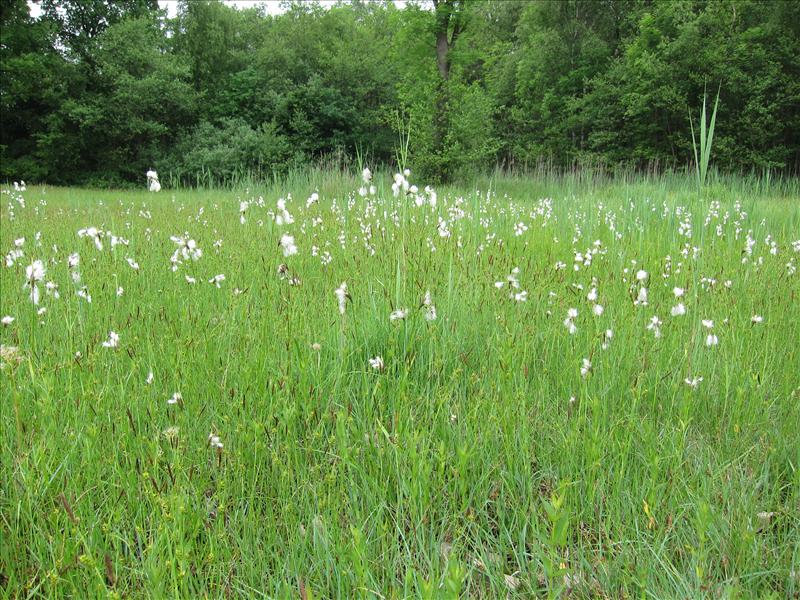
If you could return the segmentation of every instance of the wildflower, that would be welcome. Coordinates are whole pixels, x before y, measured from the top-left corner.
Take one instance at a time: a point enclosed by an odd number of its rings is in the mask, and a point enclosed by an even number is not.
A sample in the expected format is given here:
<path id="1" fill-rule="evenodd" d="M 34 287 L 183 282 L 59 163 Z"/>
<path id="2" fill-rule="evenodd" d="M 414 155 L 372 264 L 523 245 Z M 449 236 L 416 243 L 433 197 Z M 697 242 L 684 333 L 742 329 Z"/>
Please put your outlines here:
<path id="1" fill-rule="evenodd" d="M 122 286 L 118 286 L 116 292 L 117 297 L 121 297 L 122 296 L 124 292 L 124 288 Z"/>
<path id="2" fill-rule="evenodd" d="M 211 432 L 208 437 L 208 441 L 211 448 L 216 448 L 219 452 L 223 448 L 223 444 L 221 442 L 220 437 Z"/>
<path id="3" fill-rule="evenodd" d="M 509 296 L 515 300 L 515 301 L 520 302 L 526 302 L 527 300 L 528 293 L 526 290 L 522 290 L 524 291 L 514 293 Z"/>
<path id="4" fill-rule="evenodd" d="M 436 191 L 431 186 L 427 186 L 423 189 L 428 197 L 428 203 L 431 208 L 436 208 L 438 195 Z"/>
<path id="5" fill-rule="evenodd" d="M 362 179 L 364 183 L 369 184 L 372 179 L 372 174 L 369 168 L 365 167 L 362 172 Z"/>
<path id="6" fill-rule="evenodd" d="M 18 249 L 13 249 L 7 254 L 5 258 L 5 262 L 7 267 L 13 267 L 18 259 L 22 258 L 24 256 L 24 252 L 20 249 L 16 248 Z"/>
<path id="7" fill-rule="evenodd" d="M 151 169 L 147 171 L 146 176 L 147 178 L 148 188 L 150 192 L 159 192 L 161 188 L 157 172 Z"/>
<path id="8" fill-rule="evenodd" d="M 92 303 L 92 297 L 88 290 L 88 287 L 84 285 L 75 292 L 77 296 L 84 299 L 88 303 Z"/>
<path id="9" fill-rule="evenodd" d="M 522 222 L 520 222 L 515 224 L 514 233 L 516 237 L 523 235 L 528 229 L 528 227 Z"/>
<path id="10" fill-rule="evenodd" d="M 586 378 L 592 371 L 592 364 L 590 360 L 586 358 L 582 358 L 582 365 L 580 371 L 581 377 Z"/>
<path id="11" fill-rule="evenodd" d="M 595 304 L 594 306 L 593 304 L 593 312 L 596 316 L 600 316 L 602 315 L 604 311 L 604 307 L 603 306 L 599 304 Z"/>
<path id="12" fill-rule="evenodd" d="M 146 384 L 149 385 L 151 385 L 152 384 L 154 379 L 154 375 L 152 370 L 151 369 L 148 373 L 146 380 Z"/>
<path id="13" fill-rule="evenodd" d="M 381 356 L 377 356 L 374 358 L 370 358 L 368 361 L 370 366 L 374 369 L 381 372 L 384 368 L 384 362 Z"/>
<path id="14" fill-rule="evenodd" d="M 643 270 L 639 270 L 638 272 L 637 270 L 636 277 L 637 281 L 642 282 L 644 282 L 648 277 L 649 276 L 647 272 Z"/>
<path id="15" fill-rule="evenodd" d="M 73 253 L 68 256 L 68 267 L 71 269 L 75 269 L 79 266 L 80 258 L 79 253 Z"/>
<path id="16" fill-rule="evenodd" d="M 672 307 L 671 310 L 671 315 L 674 317 L 681 316 L 686 314 L 686 309 L 683 303 L 678 303 L 678 304 Z"/>
<path id="17" fill-rule="evenodd" d="M 390 321 L 403 320 L 407 317 L 409 312 L 408 309 L 396 309 L 390 313 L 389 319 Z"/>
<path id="18" fill-rule="evenodd" d="M 298 250 L 295 244 L 295 239 L 293 236 L 286 234 L 282 234 L 280 241 L 280 245 L 282 249 L 284 256 L 287 257 L 297 254 Z"/>
<path id="19" fill-rule="evenodd" d="M 429 290 L 427 290 L 423 302 L 423 306 L 425 309 L 425 313 L 424 318 L 428 321 L 434 321 L 437 317 L 436 308 L 432 301 L 431 295 Z"/>
<path id="20" fill-rule="evenodd" d="M 577 328 L 574 323 L 574 319 L 578 316 L 578 310 L 575 308 L 569 308 L 567 316 L 563 323 L 568 330 L 570 335 L 576 334 Z"/>
<path id="21" fill-rule="evenodd" d="M 350 297 L 347 291 L 347 285 L 344 281 L 335 291 L 335 295 L 338 301 L 338 306 L 340 314 L 345 315 L 346 300 Z"/>
<path id="22" fill-rule="evenodd" d="M 718 340 L 717 336 L 712 333 L 709 333 L 706 338 L 706 346 L 709 347 L 718 345 Z"/>
<path id="23" fill-rule="evenodd" d="M 275 220 L 276 224 L 280 226 L 285 225 L 289 225 L 295 222 L 292 216 L 286 208 L 286 201 L 282 198 L 277 201 L 277 212 L 275 215 Z M 311 201 L 311 198 L 308 199 Z"/>
<path id="24" fill-rule="evenodd" d="M 91 238 L 95 245 L 98 250 L 103 251 L 103 245 L 101 239 L 103 232 L 94 227 L 89 227 L 78 230 L 78 237 L 87 237 Z"/>
<path id="25" fill-rule="evenodd" d="M 129 240 L 119 237 L 110 232 L 106 232 L 110 237 L 110 244 L 112 249 L 118 245 L 129 246 Z"/>
<path id="26" fill-rule="evenodd" d="M 126 257 L 126 260 L 129 265 L 133 270 L 138 271 L 140 267 L 139 268 L 139 264 L 136 261 L 129 257 Z"/>
<path id="27" fill-rule="evenodd" d="M 219 290 L 220 286 L 221 288 L 220 283 L 226 279 L 225 275 L 223 274 L 218 274 L 209 280 L 209 283 L 214 284 Z"/>
<path id="28" fill-rule="evenodd" d="M 198 247 L 195 239 L 191 239 L 186 236 L 171 236 L 170 239 L 178 246 L 170 258 L 172 265 L 172 270 L 176 271 L 182 262 L 182 260 L 189 260 L 198 261 L 202 256 L 202 249 Z"/>
<path id="29" fill-rule="evenodd" d="M 661 335 L 660 326 L 662 325 L 662 321 L 658 317 L 654 315 L 650 320 L 647 326 L 647 329 L 653 331 L 655 337 L 660 339 Z"/>
<path id="30" fill-rule="evenodd" d="M 0 321 L 4 326 L 8 326 L 12 324 L 15 319 L 15 318 L 9 315 L 5 316 L 1 318 Z"/>
<path id="31" fill-rule="evenodd" d="M 29 281 L 36 282 L 41 281 L 44 277 L 46 270 L 41 260 L 35 260 L 32 264 L 26 267 L 26 276 Z"/>
<path id="32" fill-rule="evenodd" d="M 317 351 L 317 352 L 321 350 L 321 344 L 317 342 L 313 343 L 311 345 L 312 350 Z"/>
<path id="33" fill-rule="evenodd" d="M 699 385 L 703 380 L 702 376 L 698 377 L 697 376 L 690 378 L 686 378 L 684 381 L 686 385 L 693 389 L 697 389 Z"/>
<path id="34" fill-rule="evenodd" d="M 601 344 L 601 349 L 606 350 L 610 346 L 610 342 L 613 337 L 613 331 L 610 329 L 605 330 Z"/>
<path id="35" fill-rule="evenodd" d="M 647 288 L 643 286 L 639 290 L 637 298 L 634 302 L 635 305 L 648 306 L 648 292 Z"/>
<path id="36" fill-rule="evenodd" d="M 174 392 L 174 393 L 171 398 L 167 399 L 167 404 L 170 405 L 182 404 L 183 400 L 182 396 L 180 392 Z"/>
<path id="37" fill-rule="evenodd" d="M 685 291 L 683 288 L 678 287 L 674 287 L 673 289 L 673 293 L 676 298 L 679 298 L 683 296 Z"/>
<path id="38" fill-rule="evenodd" d="M 763 317 L 759 315 L 753 315 L 751 318 L 751 323 L 754 324 L 758 324 L 763 322 Z"/>
<path id="39" fill-rule="evenodd" d="M 592 288 L 588 294 L 587 295 L 587 300 L 591 302 L 596 302 L 598 298 L 597 289 L 598 288 Z"/>
<path id="40" fill-rule="evenodd" d="M 113 331 L 109 331 L 108 340 L 103 342 L 101 346 L 108 348 L 117 348 L 119 344 L 120 339 L 118 334 Z"/>
<path id="41" fill-rule="evenodd" d="M 244 225 L 246 223 L 246 219 L 245 215 L 249 207 L 249 203 L 246 201 L 241 201 L 240 204 L 240 224 Z"/>
<path id="42" fill-rule="evenodd" d="M 27 280 L 23 288 L 30 288 L 30 298 L 34 305 L 38 305 L 40 296 L 39 289 L 37 284 L 44 279 L 46 272 L 44 265 L 41 260 L 36 260 L 26 268 L 26 276 Z"/>
<path id="43" fill-rule="evenodd" d="M 190 284 L 195 284 L 197 279 L 188 275 L 185 275 L 185 280 Z"/>

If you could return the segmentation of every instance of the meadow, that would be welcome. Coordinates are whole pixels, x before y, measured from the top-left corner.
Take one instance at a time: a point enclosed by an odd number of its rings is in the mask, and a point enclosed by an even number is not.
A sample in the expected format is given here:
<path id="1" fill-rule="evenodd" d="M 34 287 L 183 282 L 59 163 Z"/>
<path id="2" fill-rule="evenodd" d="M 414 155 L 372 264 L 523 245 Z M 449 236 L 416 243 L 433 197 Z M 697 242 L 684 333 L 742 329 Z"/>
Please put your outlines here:
<path id="1" fill-rule="evenodd" d="M 0 215 L 2 348 L 0 442 L 0 597 L 500 598 L 783 598 L 800 596 L 800 190 L 797 181 L 717 176 L 700 192 L 691 177 L 493 177 L 433 190 L 411 173 L 355 176 L 316 172 L 274 186 L 211 190 L 107 191 L 50 187 L 3 187 Z"/>

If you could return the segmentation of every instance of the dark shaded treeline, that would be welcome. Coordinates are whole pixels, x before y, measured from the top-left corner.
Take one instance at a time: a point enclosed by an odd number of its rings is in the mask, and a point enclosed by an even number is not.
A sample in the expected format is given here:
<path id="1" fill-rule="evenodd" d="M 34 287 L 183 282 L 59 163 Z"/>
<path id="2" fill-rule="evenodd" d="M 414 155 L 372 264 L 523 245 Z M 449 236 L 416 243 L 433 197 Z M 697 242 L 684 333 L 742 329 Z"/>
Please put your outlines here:
<path id="1" fill-rule="evenodd" d="M 795 173 L 800 165 L 800 1 L 669 1 L 631 0 L 497 1 L 440 0 L 399 10 L 391 3 L 356 1 L 326 10 L 307 2 L 297 3 L 281 16 L 267 16 L 255 8 L 237 10 L 217 2 L 182 2 L 177 18 L 168 19 L 155 0 L 42 0 L 42 17 L 31 20 L 26 0 L 1 0 L 0 177 L 57 184 L 120 185 L 141 181 L 149 167 L 184 184 L 231 182 L 244 177 L 272 178 L 319 159 L 339 166 L 363 155 L 373 164 L 395 162 L 400 131 L 409 133 L 410 163 L 424 176 L 441 179 L 497 167 L 518 168 L 544 161 L 561 168 L 584 163 L 682 169 L 692 157 L 688 110 L 698 115 L 705 85 L 713 95 L 721 87 L 714 152 L 714 164 L 728 172 L 770 168 Z"/>

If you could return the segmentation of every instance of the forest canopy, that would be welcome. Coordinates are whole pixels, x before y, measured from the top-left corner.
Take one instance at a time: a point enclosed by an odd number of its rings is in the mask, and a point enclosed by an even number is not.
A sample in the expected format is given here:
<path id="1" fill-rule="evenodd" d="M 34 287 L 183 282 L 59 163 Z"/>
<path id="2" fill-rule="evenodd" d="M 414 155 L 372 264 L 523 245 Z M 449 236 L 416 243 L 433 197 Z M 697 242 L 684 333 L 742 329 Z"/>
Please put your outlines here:
<path id="1" fill-rule="evenodd" d="M 657 169 L 683 169 L 693 160 L 689 113 L 696 119 L 705 94 L 719 98 L 713 160 L 720 170 L 742 172 L 769 170 L 796 173 L 800 164 L 800 1 L 601 0 L 523 1 L 510 0 L 410 2 L 401 9 L 390 2 L 356 0 L 325 8 L 311 2 L 292 2 L 282 14 L 270 15 L 256 5 L 241 10 L 216 1 L 181 2 L 173 19 L 152 0 L 40 0 L 41 15 L 32 19 L 27 0 L 0 0 L 0 178 L 68 185 L 121 186 L 139 183 L 148 169 L 156 168 L 165 180 L 187 185 L 228 183 L 244 177 L 272 179 L 313 162 L 344 166 L 365 158 L 372 165 L 395 163 L 400 136 L 408 135 L 408 161 L 422 175 L 438 181 L 492 169 L 522 170 L 543 163 L 564 169 L 582 164 Z"/>

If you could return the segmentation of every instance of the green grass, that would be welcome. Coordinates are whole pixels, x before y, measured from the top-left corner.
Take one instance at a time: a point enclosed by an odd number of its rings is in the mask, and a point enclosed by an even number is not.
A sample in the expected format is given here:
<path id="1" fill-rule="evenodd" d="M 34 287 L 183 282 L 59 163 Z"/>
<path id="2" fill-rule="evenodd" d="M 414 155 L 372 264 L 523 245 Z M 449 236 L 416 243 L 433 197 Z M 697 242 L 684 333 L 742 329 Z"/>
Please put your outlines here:
<path id="1" fill-rule="evenodd" d="M 581 176 L 482 179 L 440 190 L 436 209 L 393 198 L 383 174 L 372 207 L 354 193 L 360 183 L 345 176 L 320 174 L 266 190 L 127 192 L 32 187 L 24 192 L 25 208 L 7 190 L 0 208 L 0 245 L 4 254 L 23 236 L 24 257 L 0 271 L 0 315 L 16 319 L 0 330 L 2 345 L 18 347 L 20 362 L 7 358 L 1 376 L 0 594 L 4 597 L 381 597 L 475 598 L 563 596 L 621 598 L 785 598 L 800 594 L 800 352 L 800 278 L 797 273 L 800 212 L 797 181 L 712 177 L 700 198 L 691 177 L 601 179 Z M 36 258 L 44 261 L 61 299 L 42 293 L 40 316 L 24 288 L 25 269 Z M 204 254 L 171 272 L 171 236 L 189 232 Z M 92 225 L 130 242 L 100 250 L 76 232 Z M 516 267 L 528 300 L 521 304 L 494 286 Z M 278 197 L 291 192 L 294 224 L 280 227 L 269 218 Z M 93 297 L 91 305 L 77 296 L 66 257 L 79 251 L 81 280 Z M 649 306 L 636 306 L 638 269 L 648 271 Z M 282 232 L 294 234 L 300 253 L 285 259 L 278 244 Z M 686 316 L 670 316 L 675 286 L 685 288 Z M 333 291 L 345 280 L 351 297 L 342 316 Z M 429 289 L 439 317 L 429 323 L 420 306 Z M 265 199 L 239 222 L 239 201 L 261 196 Z M 707 348 L 703 319 L 712 319 L 720 344 Z M 590 265 L 574 270 L 575 255 L 599 247 Z M 595 285 L 604 314 L 594 317 L 587 295 Z M 302 282 L 295 287 L 277 275 L 281 262 Z M 574 336 L 563 325 L 569 308 L 578 308 Z M 389 313 L 398 307 L 411 310 L 407 319 L 390 323 Z M 102 347 L 111 329 L 121 337 L 118 349 Z M 654 314 L 663 321 L 659 338 L 646 326 Z M 317 186 L 321 201 L 306 210 L 306 197 Z M 446 220 L 452 237 L 438 236 L 439 216 Z M 219 272 L 227 276 L 219 289 L 207 281 Z M 579 374 L 584 357 L 593 363 L 587 378 Z M 223 449 L 210 448 L 209 432 L 219 436 Z M 368 359 L 380 356 L 385 370 L 371 369 Z M 311 246 L 333 257 L 325 267 Z M 603 351 L 603 332 L 610 327 L 614 337 Z M 166 403 L 175 391 L 182 393 L 182 404 Z M 703 376 L 695 391 L 683 380 Z M 744 254 L 748 230 L 756 243 Z M 529 230 L 515 237 L 520 220 Z"/>

